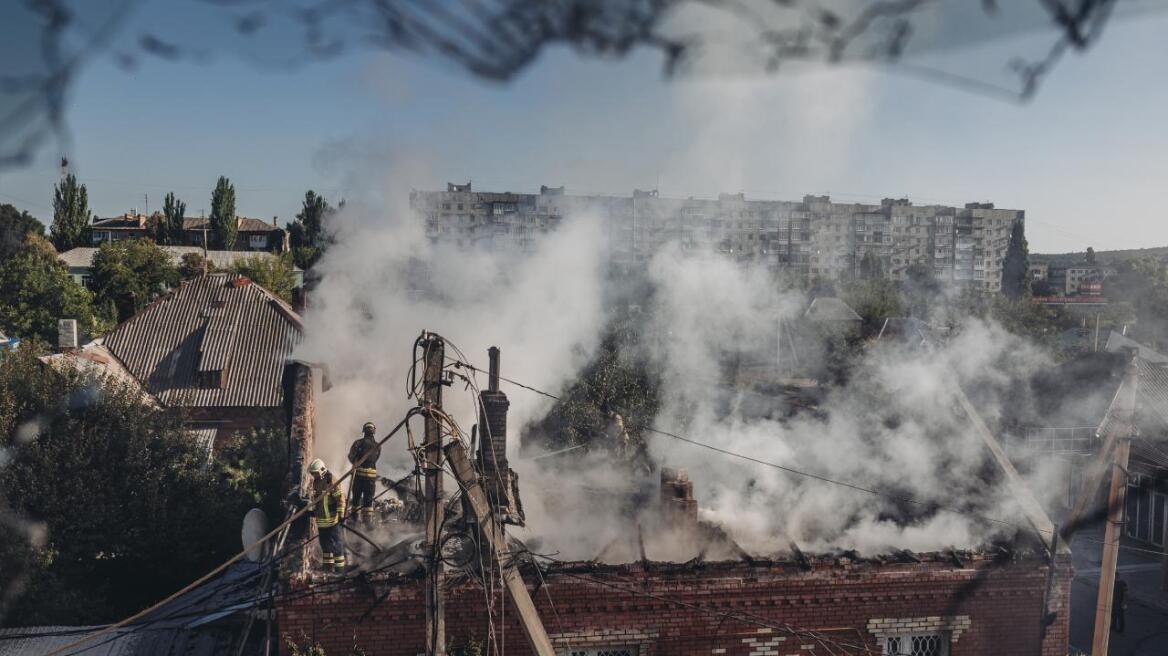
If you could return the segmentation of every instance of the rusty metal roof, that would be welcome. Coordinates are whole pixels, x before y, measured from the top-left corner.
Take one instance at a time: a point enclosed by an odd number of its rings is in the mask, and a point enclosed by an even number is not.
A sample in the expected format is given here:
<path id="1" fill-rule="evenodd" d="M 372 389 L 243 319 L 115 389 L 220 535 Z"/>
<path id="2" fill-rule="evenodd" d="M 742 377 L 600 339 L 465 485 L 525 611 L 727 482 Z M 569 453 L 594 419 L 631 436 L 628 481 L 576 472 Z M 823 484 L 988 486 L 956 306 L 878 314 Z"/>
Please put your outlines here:
<path id="1" fill-rule="evenodd" d="M 143 385 L 165 404 L 192 407 L 276 407 L 283 404 L 282 380 L 285 361 L 302 334 L 301 318 L 284 302 L 254 283 L 233 274 L 215 273 L 188 281 L 115 328 L 105 339 L 104 344 Z"/>
<path id="2" fill-rule="evenodd" d="M 278 225 L 274 225 L 263 220 L 247 217 L 237 217 L 237 230 L 241 232 L 269 232 L 281 230 Z M 185 217 L 183 227 L 184 230 L 193 230 L 210 229 L 210 219 L 203 217 Z"/>

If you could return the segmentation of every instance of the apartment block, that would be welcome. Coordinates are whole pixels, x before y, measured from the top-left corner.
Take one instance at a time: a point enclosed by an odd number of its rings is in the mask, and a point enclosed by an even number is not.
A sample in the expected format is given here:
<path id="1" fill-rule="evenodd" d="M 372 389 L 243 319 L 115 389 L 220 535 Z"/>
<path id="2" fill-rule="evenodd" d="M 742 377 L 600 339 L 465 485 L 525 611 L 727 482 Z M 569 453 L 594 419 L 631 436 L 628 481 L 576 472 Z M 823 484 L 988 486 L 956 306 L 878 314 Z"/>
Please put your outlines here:
<path id="1" fill-rule="evenodd" d="M 446 191 L 416 191 L 411 194 L 411 206 L 425 223 L 427 234 L 432 240 L 497 250 L 533 252 L 540 238 L 574 216 L 590 215 L 602 221 L 608 237 L 610 264 L 626 269 L 644 265 L 662 246 L 674 242 L 686 250 L 717 252 L 746 263 L 755 263 L 807 277 L 835 278 L 858 274 L 865 255 L 877 258 L 887 279 L 902 280 L 912 264 L 926 264 L 939 279 L 967 284 L 988 291 L 1001 290 L 1001 268 L 1014 222 L 1024 222 L 1024 211 L 995 208 L 992 203 L 969 203 L 962 207 L 912 204 L 908 199 L 884 199 L 878 204 L 833 202 L 829 196 L 806 196 L 800 201 L 749 200 L 743 193 L 719 195 L 717 199 L 666 198 L 653 191 L 635 190 L 630 196 L 570 195 L 561 187 L 542 186 L 538 194 L 475 191 L 470 184 L 448 184 Z"/>

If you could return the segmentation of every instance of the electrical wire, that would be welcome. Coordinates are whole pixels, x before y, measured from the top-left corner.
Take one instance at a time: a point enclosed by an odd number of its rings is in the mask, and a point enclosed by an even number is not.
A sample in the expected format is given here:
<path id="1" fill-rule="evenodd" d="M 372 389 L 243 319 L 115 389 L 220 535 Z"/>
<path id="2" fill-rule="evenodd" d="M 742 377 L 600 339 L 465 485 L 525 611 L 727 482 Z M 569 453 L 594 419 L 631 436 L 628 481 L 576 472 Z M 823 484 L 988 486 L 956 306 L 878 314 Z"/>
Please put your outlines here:
<path id="1" fill-rule="evenodd" d="M 888 494 L 874 489 L 782 465 L 743 454 L 702 442 L 674 433 L 644 426 L 643 430 L 675 439 L 725 455 L 776 469 L 788 473 L 861 492 L 896 502 L 912 504 L 921 507 L 959 514 L 1024 531 L 1035 531 L 1049 535 L 1053 532 L 1021 524 L 952 506 L 919 500 L 912 497 Z M 498 375 L 500 380 L 557 401 L 562 400 L 559 396 L 523 383 Z M 1126 545 L 1119 545 L 1119 548 L 1135 552 L 1142 552 L 1168 556 L 1165 552 Z M 472 371 L 483 372 L 484 370 L 462 360 L 457 365 Z M 1105 544 L 1105 542 L 1081 538 L 1087 541 Z"/>
<path id="2" fill-rule="evenodd" d="M 963 509 L 933 502 L 923 501 L 907 495 L 895 495 L 879 491 L 875 489 L 836 479 L 823 475 L 801 470 L 726 449 L 674 433 L 643 425 L 641 429 L 648 432 L 665 436 L 718 453 L 776 469 L 784 472 L 876 496 L 891 501 L 971 516 L 990 522 L 1026 530 L 1032 529 L 1010 521 L 991 517 Z M 554 394 L 499 376 L 501 380 L 555 400 L 563 400 Z M 482 370 L 463 361 L 462 366 L 477 371 Z"/>

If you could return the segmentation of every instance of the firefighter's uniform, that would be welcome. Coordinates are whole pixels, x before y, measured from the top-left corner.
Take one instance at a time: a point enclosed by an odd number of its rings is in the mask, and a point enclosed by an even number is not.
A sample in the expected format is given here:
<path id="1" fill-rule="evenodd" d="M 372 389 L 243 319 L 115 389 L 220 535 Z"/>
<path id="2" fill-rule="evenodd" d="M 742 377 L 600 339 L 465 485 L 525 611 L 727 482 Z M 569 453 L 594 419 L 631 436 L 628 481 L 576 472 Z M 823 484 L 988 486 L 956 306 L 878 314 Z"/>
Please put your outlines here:
<path id="1" fill-rule="evenodd" d="M 349 462 L 354 465 L 361 461 L 364 456 L 369 455 L 354 472 L 352 487 L 352 500 L 354 514 L 367 524 L 372 522 L 374 514 L 373 502 L 376 492 L 377 472 L 376 465 L 380 456 L 381 448 L 375 437 L 375 426 L 369 421 L 363 428 L 363 437 L 353 442 L 348 455 Z"/>
<path id="2" fill-rule="evenodd" d="M 312 510 L 320 541 L 324 567 L 326 571 L 342 572 L 346 565 L 346 559 L 341 522 L 345 512 L 345 496 L 338 485 L 328 491 L 316 504 Z M 330 488 L 334 480 L 331 472 L 325 471 L 313 484 L 314 498 Z"/>

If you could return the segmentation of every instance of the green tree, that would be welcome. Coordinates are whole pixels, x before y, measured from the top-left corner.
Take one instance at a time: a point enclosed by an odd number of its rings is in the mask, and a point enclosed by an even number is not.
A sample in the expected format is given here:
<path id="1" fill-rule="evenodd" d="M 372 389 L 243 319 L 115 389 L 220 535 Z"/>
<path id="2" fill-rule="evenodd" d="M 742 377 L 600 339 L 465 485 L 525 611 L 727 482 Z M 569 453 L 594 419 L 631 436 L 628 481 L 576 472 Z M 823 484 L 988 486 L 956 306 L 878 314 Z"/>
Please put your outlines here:
<path id="1" fill-rule="evenodd" d="M 169 192 L 164 198 L 163 210 L 164 240 L 158 243 L 180 245 L 185 243 L 185 234 L 183 230 L 183 224 L 185 216 L 186 204 L 176 198 L 174 192 Z"/>
<path id="2" fill-rule="evenodd" d="M 295 264 L 303 269 L 308 270 L 318 261 L 327 245 L 327 238 L 324 231 L 324 220 L 333 210 L 324 198 L 310 189 L 305 195 L 302 205 L 302 209 L 296 216 L 296 220 L 287 224 Z"/>
<path id="3" fill-rule="evenodd" d="M 238 229 L 235 204 L 235 188 L 226 177 L 220 176 L 212 195 L 210 223 L 212 248 L 222 250 L 234 250 Z"/>
<path id="4" fill-rule="evenodd" d="M 1011 299 L 1018 299 L 1023 297 L 1028 289 L 1028 247 L 1024 232 L 1024 226 L 1022 221 L 1015 221 L 1013 225 L 1007 251 L 1002 264 L 1002 272 L 1001 289 L 1003 294 Z"/>
<path id="5" fill-rule="evenodd" d="M 91 287 L 99 304 L 112 302 L 116 309 L 118 321 L 124 321 L 166 290 L 178 284 L 180 277 L 167 252 L 148 239 L 129 239 L 115 242 L 106 242 L 102 244 L 93 258 Z"/>
<path id="6" fill-rule="evenodd" d="M 292 291 L 297 285 L 291 258 L 288 253 L 278 255 L 270 254 L 259 254 L 237 261 L 231 269 L 236 273 L 246 277 L 289 303 L 292 299 Z"/>
<path id="7" fill-rule="evenodd" d="M 1095 251 L 1092 246 L 1086 249 L 1086 253 L 1085 260 L 1087 265 L 1094 266 L 1096 263 L 1096 256 Z"/>
<path id="8" fill-rule="evenodd" d="M 1119 262 L 1116 267 L 1116 274 L 1108 279 L 1105 286 L 1105 293 L 1112 304 L 1120 303 L 1130 306 L 1136 316 L 1138 337 L 1153 346 L 1161 347 L 1168 346 L 1168 266 L 1157 258 L 1147 257 Z"/>
<path id="9" fill-rule="evenodd" d="M 0 204 L 0 262 L 14 255 L 24 246 L 27 237 L 31 234 L 44 237 L 44 225 L 38 220 L 26 211 L 21 211 L 9 204 Z"/>
<path id="10" fill-rule="evenodd" d="M 189 280 L 197 277 L 214 268 L 209 263 L 200 253 L 191 252 L 183 254 L 178 269 L 180 277 L 184 280 Z"/>
<path id="11" fill-rule="evenodd" d="M 90 217 L 86 185 L 78 184 L 74 174 L 67 174 L 59 184 L 55 185 L 53 202 L 54 216 L 51 229 L 53 245 L 61 252 L 77 247 L 90 245 Z"/>
<path id="12" fill-rule="evenodd" d="M 875 280 L 884 278 L 884 265 L 882 260 L 872 252 L 865 252 L 860 262 L 859 269 L 860 278 L 866 280 Z"/>
<path id="13" fill-rule="evenodd" d="M 96 334 L 105 326 L 94 316 L 92 295 L 72 278 L 50 243 L 43 238 L 31 234 L 23 248 L 14 255 L 0 260 L 0 327 L 8 334 L 26 338 L 37 337 L 56 344 L 58 319 L 77 318 L 79 331 L 89 334 Z"/>
<path id="14" fill-rule="evenodd" d="M 630 435 L 630 443 L 637 457 L 644 458 L 644 437 L 642 429 L 651 425 L 659 406 L 659 382 L 639 348 L 636 334 L 629 323 L 615 320 L 608 327 L 597 354 L 576 379 L 564 392 L 545 417 L 527 429 L 523 444 L 538 443 L 545 449 L 553 450 L 582 445 L 592 448 L 606 448 L 609 423 L 608 411 L 619 412 Z"/>
<path id="15" fill-rule="evenodd" d="M 224 485 L 223 465 L 207 466 L 207 454 L 184 432 L 181 418 L 144 402 L 137 387 L 83 374 L 70 368 L 45 366 L 37 360 L 37 348 L 22 348 L 0 360 L 0 443 L 10 459 L 0 480 L 0 495 L 18 517 L 44 526 L 44 542 L 26 545 L 24 562 L 4 562 L 0 569 L 21 568 L 31 573 L 29 583 L 12 605 L 7 624 L 89 624 L 107 622 L 138 610 L 209 570 L 239 548 L 239 525 L 245 512 L 256 503 L 253 488 Z M 284 448 L 268 455 L 279 459 Z"/>
<path id="16" fill-rule="evenodd" d="M 841 290 L 841 298 L 859 314 L 863 320 L 861 328 L 864 335 L 873 335 L 878 333 L 885 318 L 903 316 L 903 308 L 899 289 L 893 281 L 882 279 L 859 280 L 848 284 Z"/>
<path id="17" fill-rule="evenodd" d="M 935 275 L 933 268 L 926 263 L 916 262 L 907 267 L 905 273 L 905 279 L 901 284 L 903 310 L 907 315 L 927 320 L 934 305 L 944 300 L 942 294 L 942 285 Z"/>

